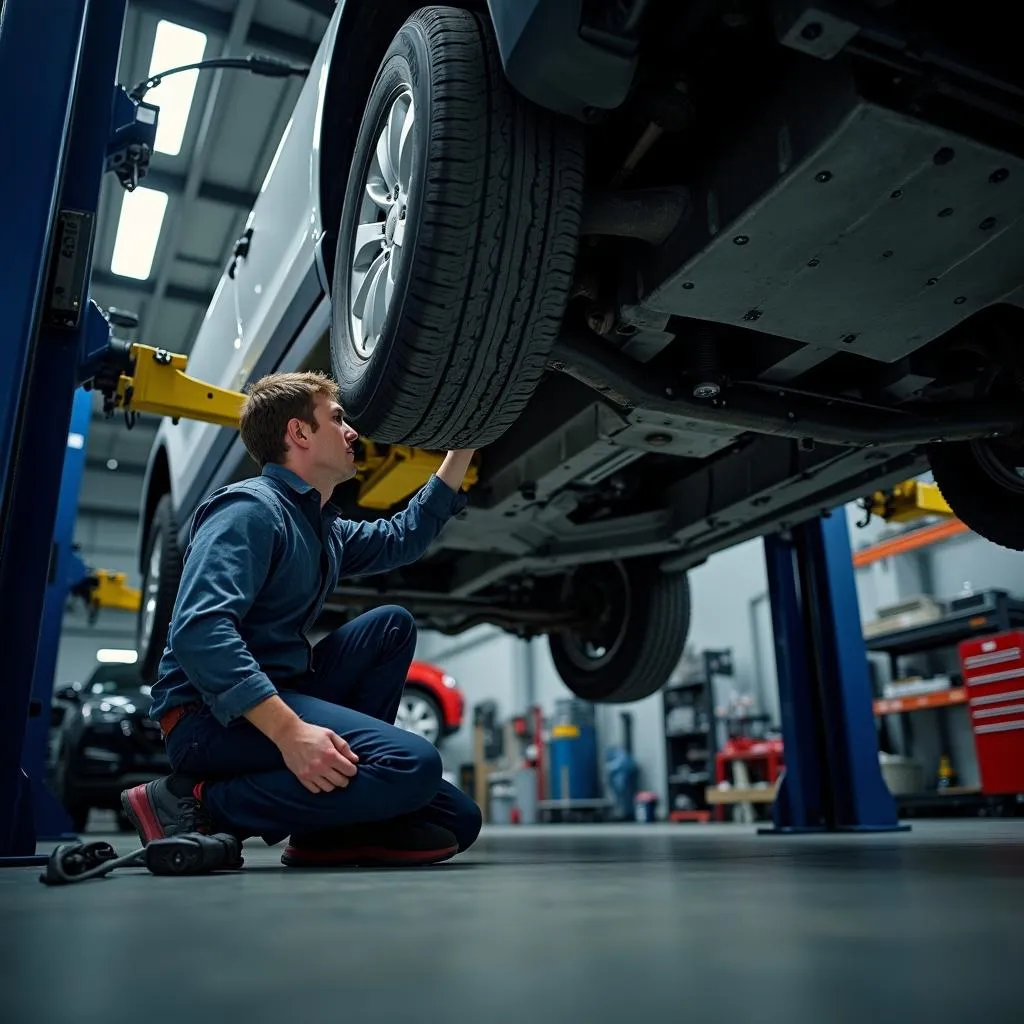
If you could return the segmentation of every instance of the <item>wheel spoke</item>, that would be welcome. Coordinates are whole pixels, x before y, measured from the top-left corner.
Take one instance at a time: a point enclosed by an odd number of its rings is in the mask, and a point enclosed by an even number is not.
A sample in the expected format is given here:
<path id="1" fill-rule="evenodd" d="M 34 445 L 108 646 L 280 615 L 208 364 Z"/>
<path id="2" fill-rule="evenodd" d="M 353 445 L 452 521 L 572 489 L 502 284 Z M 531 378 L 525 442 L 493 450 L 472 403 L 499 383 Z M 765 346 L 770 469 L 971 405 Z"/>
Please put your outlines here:
<path id="1" fill-rule="evenodd" d="M 390 125 L 394 110 L 389 115 L 388 123 L 378 139 L 376 150 L 376 156 L 385 182 L 392 183 L 397 180 L 397 172 L 391 162 L 389 150 L 389 137 Z"/>
<path id="2" fill-rule="evenodd" d="M 357 270 L 353 273 L 351 292 L 352 296 L 352 312 L 358 318 L 365 321 L 368 315 L 370 290 L 374 285 L 386 262 L 382 250 L 365 271 Z"/>
<path id="3" fill-rule="evenodd" d="M 392 257 L 388 260 L 387 275 L 385 285 L 385 308 L 389 308 L 393 294 L 396 281 L 396 262 L 396 254 L 393 253 Z"/>
<path id="4" fill-rule="evenodd" d="M 375 261 L 381 252 L 381 246 L 385 239 L 385 223 L 381 221 L 361 224 L 357 227 L 353 256 L 353 269 L 358 270 L 368 266 Z"/>
<path id="5" fill-rule="evenodd" d="M 386 212 L 390 207 L 394 200 L 390 187 L 381 176 L 371 176 L 366 184 L 366 193 L 376 206 Z"/>
<path id="6" fill-rule="evenodd" d="M 398 219 L 395 223 L 393 238 L 394 245 L 400 247 L 404 244 L 405 220 L 403 219 Z"/>
<path id="7" fill-rule="evenodd" d="M 386 128 L 388 143 L 388 158 L 394 173 L 394 177 L 388 180 L 394 182 L 399 181 L 400 159 L 400 142 L 407 119 L 408 105 L 404 95 L 396 100 L 390 111 Z"/>
<path id="8" fill-rule="evenodd" d="M 408 102 L 408 106 L 402 126 L 397 149 L 397 159 L 398 179 L 402 192 L 408 195 L 410 189 L 411 167 L 414 148 L 410 140 L 415 120 L 414 103 L 410 95 Z"/>
<path id="9" fill-rule="evenodd" d="M 368 350 L 381 333 L 386 311 L 386 301 L 385 286 L 387 269 L 382 259 L 380 266 L 375 270 L 367 292 L 364 320 L 364 330 Z"/>

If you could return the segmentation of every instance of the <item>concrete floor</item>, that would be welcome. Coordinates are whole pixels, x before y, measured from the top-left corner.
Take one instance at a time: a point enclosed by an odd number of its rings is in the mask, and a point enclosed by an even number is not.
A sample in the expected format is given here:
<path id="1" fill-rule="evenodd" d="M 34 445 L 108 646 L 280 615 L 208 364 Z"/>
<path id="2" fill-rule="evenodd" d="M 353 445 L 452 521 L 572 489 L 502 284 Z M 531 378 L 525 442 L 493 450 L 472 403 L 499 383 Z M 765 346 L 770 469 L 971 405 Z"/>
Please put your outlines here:
<path id="1" fill-rule="evenodd" d="M 759 836 L 748 826 L 556 826 L 486 830 L 477 847 L 447 865 L 410 871 L 288 871 L 279 865 L 280 848 L 246 845 L 247 868 L 236 875 L 185 879 L 157 878 L 137 869 L 67 888 L 47 888 L 37 882 L 39 869 L 0 869 L 0 1020 L 14 1024 L 177 1021 L 286 1024 L 498 1021 L 633 1022 L 879 1024 L 919 1017 L 931 1024 L 983 1020 L 988 1024 L 1024 1020 L 1024 820 L 914 821 L 912 831 L 898 834 L 794 837 Z M 118 852 L 130 850 L 126 835 L 111 835 Z"/>

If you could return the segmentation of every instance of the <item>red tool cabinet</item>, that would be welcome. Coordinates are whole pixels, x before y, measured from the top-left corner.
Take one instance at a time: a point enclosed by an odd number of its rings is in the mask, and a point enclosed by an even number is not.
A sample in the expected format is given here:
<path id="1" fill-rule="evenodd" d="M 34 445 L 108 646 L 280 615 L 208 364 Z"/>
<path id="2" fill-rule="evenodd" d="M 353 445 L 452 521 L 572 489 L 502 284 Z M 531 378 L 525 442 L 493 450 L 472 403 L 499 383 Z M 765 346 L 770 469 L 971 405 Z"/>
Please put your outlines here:
<path id="1" fill-rule="evenodd" d="M 1024 793 L 1024 629 L 963 641 L 958 650 L 983 792 L 989 794 Z"/>

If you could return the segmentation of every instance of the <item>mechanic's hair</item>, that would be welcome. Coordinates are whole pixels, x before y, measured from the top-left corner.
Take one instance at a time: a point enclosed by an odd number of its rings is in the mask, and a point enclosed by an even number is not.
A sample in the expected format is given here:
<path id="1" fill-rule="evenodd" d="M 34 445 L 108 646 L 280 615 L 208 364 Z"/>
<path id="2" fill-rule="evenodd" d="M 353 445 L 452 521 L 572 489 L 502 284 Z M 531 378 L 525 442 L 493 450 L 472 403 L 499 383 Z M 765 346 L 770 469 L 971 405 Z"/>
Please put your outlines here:
<path id="1" fill-rule="evenodd" d="M 247 388 L 240 414 L 240 434 L 245 447 L 261 469 L 269 463 L 283 463 L 288 455 L 285 438 L 288 422 L 293 418 L 298 418 L 309 425 L 312 432 L 317 429 L 314 414 L 315 398 L 320 393 L 335 401 L 340 397 L 336 382 L 320 371 L 307 372 L 275 373 L 262 377 Z"/>

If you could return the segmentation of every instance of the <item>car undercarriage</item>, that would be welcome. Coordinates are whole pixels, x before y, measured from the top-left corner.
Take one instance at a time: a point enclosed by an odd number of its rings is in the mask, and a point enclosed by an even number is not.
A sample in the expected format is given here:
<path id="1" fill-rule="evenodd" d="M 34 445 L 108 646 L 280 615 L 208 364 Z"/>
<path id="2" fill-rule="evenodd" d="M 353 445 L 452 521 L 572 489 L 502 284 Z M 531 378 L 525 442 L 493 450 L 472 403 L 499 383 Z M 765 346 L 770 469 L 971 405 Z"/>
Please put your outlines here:
<path id="1" fill-rule="evenodd" d="M 577 634 L 601 616 L 587 601 L 586 567 L 638 561 L 660 574 L 683 572 L 725 547 L 805 520 L 942 462 L 935 449 L 994 454 L 1019 509 L 1024 367 L 1024 161 L 1024 101 L 1018 74 L 998 78 L 1004 40 L 929 4 L 622 4 L 589 5 L 592 12 L 637 14 L 640 62 L 635 88 L 624 106 L 585 125 L 587 173 L 575 274 L 562 328 L 539 386 L 516 423 L 484 450 L 468 509 L 448 527 L 430 558 L 390 576 L 344 582 L 328 606 L 337 615 L 395 598 L 407 604 L 425 626 L 453 634 L 486 621 L 522 635 Z M 349 515 L 367 515 L 343 486 L 337 497 Z M 982 42 L 986 61 L 970 62 Z"/>
<path id="2" fill-rule="evenodd" d="M 589 700 L 632 700 L 658 690 L 681 655 L 690 619 L 687 571 L 729 546 L 791 527 L 930 469 L 951 510 L 984 538 L 1024 550 L 1024 82 L 1000 5 L 983 2 L 964 12 L 927 3 L 718 0 L 467 0 L 444 8 L 347 0 L 326 49 L 316 268 L 304 268 L 303 288 L 270 296 L 260 314 L 281 340 L 211 384 L 233 389 L 258 370 L 319 368 L 337 380 L 347 419 L 364 437 L 363 472 L 333 495 L 347 517 L 371 519 L 399 511 L 437 451 L 478 448 L 466 507 L 422 560 L 392 573 L 342 581 L 325 606 L 323 627 L 378 604 L 401 601 L 423 627 L 453 635 L 487 622 L 524 637 L 546 635 L 562 679 Z M 220 437 L 195 454 L 156 455 L 145 500 L 140 565 L 169 617 L 181 534 L 202 491 L 252 472 L 241 448 Z M 188 365 L 213 366 L 231 312 L 212 307 Z M 291 181 L 264 193 L 254 221 L 286 216 Z M 188 459 L 202 465 L 183 496 L 167 494 Z M 229 289 L 264 279 L 246 254 Z M 139 634 L 154 668 L 163 628 Z M 395 465 L 396 476 L 382 487 L 373 467 Z M 406 454 L 430 455 L 410 469 Z"/>

